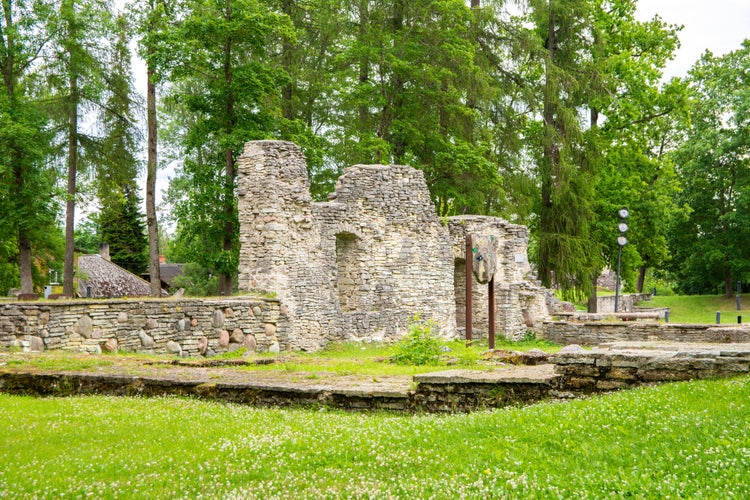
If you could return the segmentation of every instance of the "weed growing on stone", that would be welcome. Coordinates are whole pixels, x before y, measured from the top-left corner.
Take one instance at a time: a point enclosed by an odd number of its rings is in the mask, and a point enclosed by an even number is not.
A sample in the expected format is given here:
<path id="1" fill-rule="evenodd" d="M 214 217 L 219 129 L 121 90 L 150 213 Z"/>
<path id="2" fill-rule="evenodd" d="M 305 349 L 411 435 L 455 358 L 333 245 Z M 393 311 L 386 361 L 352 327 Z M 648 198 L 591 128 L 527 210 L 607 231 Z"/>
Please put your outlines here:
<path id="1" fill-rule="evenodd" d="M 10 498 L 439 498 L 746 498 L 750 497 L 750 441 L 746 435 L 750 420 L 750 377 L 736 379 L 669 384 L 572 401 L 457 415 L 405 415 L 385 413 L 348 413 L 335 411 L 262 409 L 176 398 L 144 399 L 98 397 L 36 398 L 0 395 L 0 418 L 4 427 L 0 437 L 0 492 Z"/>
<path id="2" fill-rule="evenodd" d="M 408 332 L 403 339 L 396 344 L 394 353 L 391 359 L 395 364 L 422 365 L 435 365 L 439 364 L 442 352 L 440 342 L 435 332 L 437 324 L 431 320 L 424 320 L 417 314 L 408 325 Z"/>

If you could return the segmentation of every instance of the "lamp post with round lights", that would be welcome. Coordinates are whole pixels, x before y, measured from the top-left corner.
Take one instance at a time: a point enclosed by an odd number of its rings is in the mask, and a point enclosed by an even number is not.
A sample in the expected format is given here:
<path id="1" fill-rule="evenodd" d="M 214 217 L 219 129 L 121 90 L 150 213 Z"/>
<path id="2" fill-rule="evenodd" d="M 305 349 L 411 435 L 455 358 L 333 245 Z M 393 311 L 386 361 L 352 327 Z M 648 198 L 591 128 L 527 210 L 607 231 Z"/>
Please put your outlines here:
<path id="1" fill-rule="evenodd" d="M 616 281 L 615 298 L 614 312 L 618 313 L 619 299 L 620 278 L 621 266 L 621 261 L 622 249 L 627 243 L 627 238 L 624 236 L 628 229 L 628 225 L 625 221 L 629 215 L 628 208 L 623 207 L 617 212 L 621 219 L 620 223 L 618 225 L 618 229 L 620 234 L 616 241 L 618 245 L 618 257 Z"/>

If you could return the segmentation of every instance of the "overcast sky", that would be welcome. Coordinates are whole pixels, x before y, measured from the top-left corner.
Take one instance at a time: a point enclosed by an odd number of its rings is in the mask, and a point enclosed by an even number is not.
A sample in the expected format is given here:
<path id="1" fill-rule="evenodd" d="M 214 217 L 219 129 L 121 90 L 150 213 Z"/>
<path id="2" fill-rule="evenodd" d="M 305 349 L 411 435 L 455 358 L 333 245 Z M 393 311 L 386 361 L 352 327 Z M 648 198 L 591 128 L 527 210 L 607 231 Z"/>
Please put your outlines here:
<path id="1" fill-rule="evenodd" d="M 739 48 L 742 41 L 750 36 L 750 0 L 639 0 L 637 14 L 640 20 L 650 19 L 657 14 L 666 22 L 684 26 L 679 35 L 681 45 L 674 60 L 670 62 L 665 71 L 665 77 L 684 76 L 704 51 L 708 49 L 717 56 Z"/>

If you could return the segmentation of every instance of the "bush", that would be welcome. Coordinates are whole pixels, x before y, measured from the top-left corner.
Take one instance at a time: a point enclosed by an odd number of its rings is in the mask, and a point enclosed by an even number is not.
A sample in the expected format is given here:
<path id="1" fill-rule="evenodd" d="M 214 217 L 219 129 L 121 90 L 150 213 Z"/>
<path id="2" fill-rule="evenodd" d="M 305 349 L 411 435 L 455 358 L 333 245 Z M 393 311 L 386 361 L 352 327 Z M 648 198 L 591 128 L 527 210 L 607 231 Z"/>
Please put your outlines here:
<path id="1" fill-rule="evenodd" d="M 434 331 L 436 324 L 434 320 L 422 320 L 418 314 L 411 321 L 408 326 L 409 332 L 395 347 L 395 353 L 391 359 L 393 363 L 405 365 L 407 364 L 420 365 L 439 364 L 441 353 L 441 345 L 437 336 Z"/>

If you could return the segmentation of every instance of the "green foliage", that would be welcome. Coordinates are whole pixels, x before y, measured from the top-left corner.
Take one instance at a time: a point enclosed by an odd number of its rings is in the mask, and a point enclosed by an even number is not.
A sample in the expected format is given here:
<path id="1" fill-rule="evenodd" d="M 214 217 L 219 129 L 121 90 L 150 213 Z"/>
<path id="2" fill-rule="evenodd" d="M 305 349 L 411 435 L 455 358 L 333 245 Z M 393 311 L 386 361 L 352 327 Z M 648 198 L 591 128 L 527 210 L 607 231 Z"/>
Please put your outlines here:
<path id="1" fill-rule="evenodd" d="M 433 365 L 439 363 L 441 354 L 441 344 L 435 332 L 436 324 L 433 320 L 424 320 L 417 314 L 410 322 L 408 326 L 408 332 L 403 339 L 396 344 L 395 352 L 391 359 L 396 364 Z"/>
<path id="2" fill-rule="evenodd" d="M 196 263 L 186 263 L 183 267 L 181 275 L 175 277 L 174 284 L 174 289 L 185 288 L 185 295 L 198 297 L 205 296 L 214 296 L 218 295 L 218 277 L 209 270 Z"/>
<path id="3" fill-rule="evenodd" d="M 194 296 L 213 296 L 218 295 L 218 277 L 213 274 L 207 269 L 196 263 L 185 263 L 182 269 L 182 273 L 174 278 L 174 288 L 185 288 L 185 295 Z"/>
<path id="4" fill-rule="evenodd" d="M 656 295 L 661 296 L 669 296 L 674 295 L 677 287 L 677 283 L 673 274 L 667 271 L 659 270 L 649 270 L 646 274 L 644 282 L 643 293 L 651 293 L 656 289 Z"/>
<path id="5" fill-rule="evenodd" d="M 48 116 L 38 97 L 34 71 L 39 64 L 40 56 L 48 40 L 44 29 L 54 4 L 43 0 L 35 1 L 6 0 L 0 6 L 0 136 L 0 240 L 3 250 L 0 254 L 0 289 L 20 285 L 24 292 L 33 292 L 35 270 L 33 252 L 45 253 L 39 250 L 47 232 L 54 230 L 56 203 L 53 199 L 55 176 L 46 159 L 51 152 L 50 146 L 51 134 L 48 128 Z M 16 246 L 14 252 L 7 247 L 11 243 Z M 9 267 L 16 265 L 15 271 Z"/>
<path id="6" fill-rule="evenodd" d="M 268 63 L 269 41 L 288 29 L 286 17 L 271 10 L 265 3 L 254 0 L 238 0 L 222 5 L 206 0 L 188 0 L 176 15 L 181 20 L 163 34 L 168 40 L 157 47 L 158 51 L 168 51 L 170 57 L 164 54 L 159 59 L 165 63 L 171 61 L 166 73 L 172 82 L 170 89 L 171 106 L 178 111 L 172 117 L 177 132 L 174 136 L 184 159 L 177 181 L 185 188 L 172 197 L 177 228 L 177 239 L 187 257 L 184 262 L 195 262 L 219 276 L 219 287 L 222 293 L 232 293 L 232 281 L 237 271 L 239 244 L 235 184 L 235 160 L 242 152 L 245 141 L 270 137 L 276 130 L 277 90 L 287 78 L 277 66 Z"/>
<path id="7" fill-rule="evenodd" d="M 99 244 L 102 240 L 99 235 L 99 229 L 95 220 L 91 218 L 87 218 L 78 222 L 75 231 L 75 246 L 77 251 L 89 254 L 97 254 L 99 249 Z"/>
<path id="8" fill-rule="evenodd" d="M 455 415 L 409 415 L 309 410 L 264 409 L 178 398 L 122 398 L 102 397 L 40 398 L 0 395 L 0 414 L 6 429 L 0 436 L 0 448 L 15 452 L 0 454 L 0 486 L 10 497 L 115 496 L 233 497 L 294 498 L 598 498 L 630 496 L 637 498 L 714 498 L 747 497 L 750 493 L 746 429 L 750 424 L 750 384 L 747 377 L 730 380 L 709 380 L 671 384 L 566 402 Z M 80 431 L 80 421 L 107 423 L 106 447 L 100 434 Z M 267 477 L 270 469 L 285 481 Z M 38 474 L 40 468 L 48 472 L 42 481 Z"/>
<path id="9" fill-rule="evenodd" d="M 707 51 L 691 70 L 688 81 L 694 108 L 689 121 L 682 123 L 686 140 L 673 155 L 683 183 L 683 190 L 676 201 L 687 208 L 682 217 L 675 220 L 671 229 L 671 243 L 674 255 L 672 269 L 678 279 L 680 292 L 685 294 L 712 293 L 721 288 L 729 297 L 737 280 L 745 281 L 750 273 L 750 249 L 744 243 L 750 236 L 750 139 L 747 132 L 750 121 L 750 42 L 746 40 L 739 49 L 718 58 Z"/>

